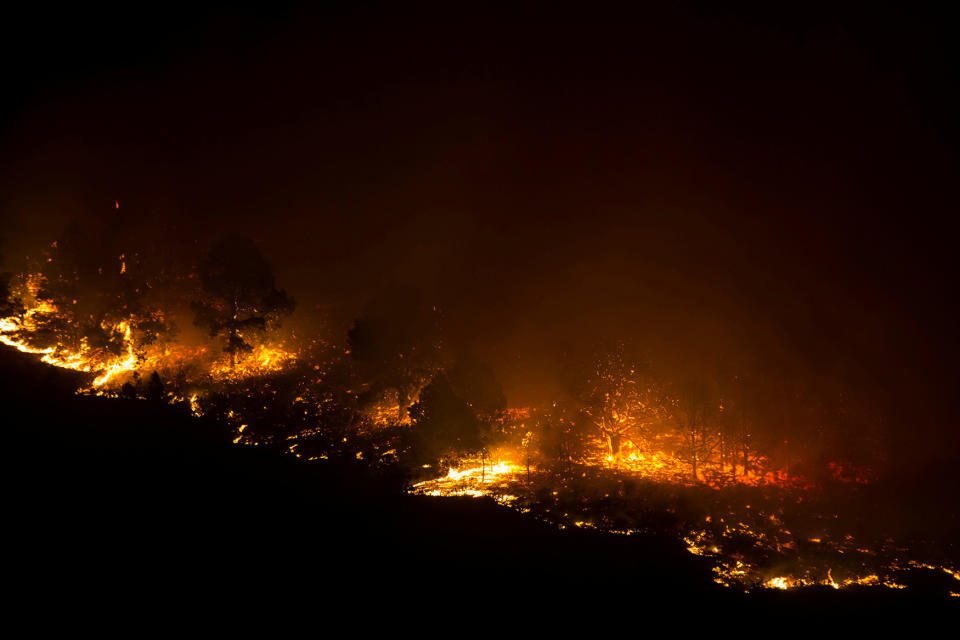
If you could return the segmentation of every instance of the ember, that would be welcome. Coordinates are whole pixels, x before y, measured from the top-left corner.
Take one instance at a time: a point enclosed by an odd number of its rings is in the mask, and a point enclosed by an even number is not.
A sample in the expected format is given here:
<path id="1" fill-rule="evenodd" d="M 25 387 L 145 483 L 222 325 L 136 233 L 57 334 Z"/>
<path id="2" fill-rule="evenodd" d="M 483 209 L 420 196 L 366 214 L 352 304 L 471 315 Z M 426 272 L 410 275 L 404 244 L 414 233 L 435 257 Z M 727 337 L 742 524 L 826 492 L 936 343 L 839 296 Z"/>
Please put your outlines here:
<path id="1" fill-rule="evenodd" d="M 682 538 L 689 552 L 714 562 L 715 581 L 727 587 L 784 589 L 820 585 L 841 589 L 858 585 L 906 589 L 905 573 L 917 569 L 943 572 L 957 580 L 960 574 L 951 566 L 920 562 L 903 555 L 910 552 L 888 540 L 879 545 L 847 535 L 821 504 L 824 484 L 773 466 L 768 456 L 735 439 L 737 430 L 727 430 L 719 412 L 714 433 L 698 425 L 695 440 L 684 424 L 683 394 L 674 399 L 664 387 L 658 396 L 629 394 L 623 352 L 617 351 L 615 369 L 602 369 L 604 378 L 588 380 L 582 409 L 554 404 L 550 407 L 492 408 L 483 427 L 461 402 L 447 386 L 418 382 L 411 412 L 414 432 L 435 410 L 446 425 L 432 437 L 450 439 L 451 449 L 431 449 L 442 456 L 421 465 L 410 491 L 418 495 L 485 497 L 564 527 L 588 527 L 616 534 L 643 534 L 646 526 L 629 513 L 631 508 L 646 509 L 642 495 L 632 507 L 610 502 L 626 485 L 668 487 L 696 503 L 700 491 L 716 492 L 700 514 L 685 514 Z M 293 422 L 286 425 L 287 452 L 321 463 L 338 450 L 371 465 L 394 464 L 409 441 L 410 420 L 397 421 L 398 393 L 385 410 L 358 412 L 344 431 L 327 433 L 321 425 L 332 408 L 350 395 L 335 399 L 331 374 L 349 363 L 350 349 L 322 363 L 311 363 L 318 353 L 290 351 L 264 342 L 221 358 L 211 346 L 187 346 L 165 341 L 138 344 L 133 331 L 134 315 L 109 329 L 119 336 L 119 353 L 107 355 L 90 347 L 84 339 L 76 352 L 60 344 L 38 347 L 41 328 L 59 313 L 55 304 L 38 296 L 43 287 L 43 275 L 24 275 L 19 314 L 0 319 L 0 340 L 21 351 L 40 356 L 45 363 L 95 375 L 85 393 L 120 395 L 147 372 L 193 372 L 165 396 L 169 402 L 187 404 L 193 416 L 219 414 L 233 426 L 233 443 L 260 446 L 278 435 L 264 431 L 263 420 L 281 400 L 279 384 L 296 391 Z M 876 475 L 867 467 L 829 461 L 822 476 L 834 489 L 869 484 Z M 609 410 L 616 427 L 605 421 L 596 432 L 589 428 Z M 561 457 L 546 454 L 560 436 Z M 633 404 L 660 407 L 654 412 L 634 411 Z M 610 388 L 618 395 L 616 409 L 609 409 Z M 215 400 L 243 394 L 244 402 Z M 739 454 L 723 451 L 724 441 Z M 586 494 L 576 487 L 592 486 Z M 808 521 L 796 518 L 802 510 Z"/>

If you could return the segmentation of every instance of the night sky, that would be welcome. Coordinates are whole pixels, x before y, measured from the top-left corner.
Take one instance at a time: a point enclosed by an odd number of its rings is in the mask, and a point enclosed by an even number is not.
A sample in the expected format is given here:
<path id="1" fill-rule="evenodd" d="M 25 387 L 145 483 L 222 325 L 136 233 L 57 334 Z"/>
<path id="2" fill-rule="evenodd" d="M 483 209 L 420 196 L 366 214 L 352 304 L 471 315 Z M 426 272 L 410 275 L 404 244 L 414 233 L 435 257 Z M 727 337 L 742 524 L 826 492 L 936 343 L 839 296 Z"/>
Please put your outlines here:
<path id="1" fill-rule="evenodd" d="M 255 238 L 299 307 L 292 321 L 304 331 L 340 332 L 378 288 L 396 282 L 414 285 L 439 306 L 450 338 L 494 364 L 512 405 L 542 401 L 563 392 L 562 364 L 610 338 L 634 340 L 663 370 L 708 371 L 720 360 L 738 362 L 764 375 L 802 380 L 828 397 L 846 394 L 878 416 L 879 431 L 924 453 L 956 454 L 957 442 L 956 184 L 958 95 L 949 22 L 941 15 L 826 3 L 712 9 L 693 3 L 652 10 L 526 2 L 524 10 L 491 8 L 488 3 L 346 3 L 331 9 L 273 5 L 269 10 L 162 5 L 155 15 L 115 8 L 15 11 L 5 19 L 0 192 L 4 270 L 17 270 L 68 224 L 106 217 L 117 200 L 128 226 L 152 241 L 206 247 L 218 234 L 240 230 Z"/>

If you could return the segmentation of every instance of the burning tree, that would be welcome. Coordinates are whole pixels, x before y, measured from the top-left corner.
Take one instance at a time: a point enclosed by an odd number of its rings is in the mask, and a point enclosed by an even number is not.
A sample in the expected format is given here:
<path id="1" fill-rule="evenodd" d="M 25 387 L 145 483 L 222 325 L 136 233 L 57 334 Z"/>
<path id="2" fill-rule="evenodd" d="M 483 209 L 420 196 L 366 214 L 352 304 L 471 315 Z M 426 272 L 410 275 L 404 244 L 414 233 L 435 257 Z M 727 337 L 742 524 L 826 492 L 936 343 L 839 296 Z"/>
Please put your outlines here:
<path id="1" fill-rule="evenodd" d="M 692 479 L 697 480 L 701 477 L 703 463 L 707 462 L 717 442 L 717 431 L 716 427 L 717 415 L 720 405 L 714 389 L 708 384 L 699 380 L 691 380 L 680 386 L 675 402 L 675 419 L 684 438 L 684 445 L 679 455 L 691 464 Z"/>
<path id="2" fill-rule="evenodd" d="M 17 338 L 25 345 L 45 352 L 85 370 L 94 369 L 119 359 L 130 360 L 143 357 L 143 348 L 173 330 L 157 303 L 151 297 L 151 284 L 138 251 L 130 251 L 129 243 L 109 224 L 81 226 L 73 224 L 50 247 L 38 272 L 23 279 L 21 290 L 22 316 Z"/>
<path id="3" fill-rule="evenodd" d="M 224 351 L 230 355 L 231 367 L 236 365 L 238 355 L 252 351 L 252 345 L 248 342 L 247 332 L 265 333 L 270 326 L 279 324 L 281 317 L 293 312 L 296 302 L 282 290 L 276 288 L 273 270 L 252 240 L 244 237 L 227 237 L 216 243 L 200 266 L 198 272 L 201 286 L 200 299 L 193 302 L 191 306 L 195 314 L 194 323 L 208 330 L 211 337 L 223 336 L 225 340 Z"/>
<path id="4" fill-rule="evenodd" d="M 755 419 L 755 402 L 751 396 L 754 391 L 753 386 L 743 374 L 721 377 L 719 412 L 719 435 L 720 465 L 722 471 L 726 464 L 730 465 L 732 478 L 736 478 L 738 464 L 745 475 L 751 471 L 751 457 L 756 455 L 754 448 L 753 435 Z"/>
<path id="5" fill-rule="evenodd" d="M 583 395 L 584 409 L 593 426 L 606 443 L 609 455 L 619 456 L 624 440 L 629 441 L 638 449 L 642 448 L 642 438 L 649 428 L 666 420 L 668 413 L 668 406 L 658 385 L 653 378 L 648 365 L 628 356 L 623 344 L 595 359 L 591 374 L 587 379 Z"/>

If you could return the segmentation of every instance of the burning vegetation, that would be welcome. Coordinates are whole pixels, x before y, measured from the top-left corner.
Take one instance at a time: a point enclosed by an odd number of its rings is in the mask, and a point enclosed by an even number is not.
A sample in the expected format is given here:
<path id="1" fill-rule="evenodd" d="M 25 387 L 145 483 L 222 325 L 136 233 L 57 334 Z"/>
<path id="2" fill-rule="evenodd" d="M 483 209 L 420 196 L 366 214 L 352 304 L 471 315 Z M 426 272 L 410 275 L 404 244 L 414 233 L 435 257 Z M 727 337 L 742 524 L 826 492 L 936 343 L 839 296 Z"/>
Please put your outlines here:
<path id="1" fill-rule="evenodd" d="M 960 575 L 949 551 L 929 540 L 892 538 L 888 531 L 864 529 L 851 509 L 875 481 L 882 454 L 862 441 L 860 460 L 810 454 L 809 442 L 791 442 L 798 430 L 783 428 L 784 419 L 809 422 L 808 436 L 822 444 L 828 420 L 844 414 L 806 401 L 805 390 L 774 385 L 747 367 L 720 367 L 710 375 L 677 377 L 641 356 L 625 342 L 596 349 L 590 361 L 568 366 L 569 392 L 542 406 L 510 407 L 491 367 L 445 340 L 439 310 L 410 288 L 390 288 L 373 298 L 345 335 L 304 339 L 283 330 L 283 320 L 294 311 L 294 300 L 275 285 L 272 270 L 252 240 L 226 237 L 183 271 L 170 270 L 146 250 L 132 251 L 110 234 L 72 228 L 50 246 L 33 271 L 5 278 L 0 338 L 5 345 L 36 356 L 48 364 L 88 374 L 88 382 L 77 392 L 176 404 L 211 419 L 238 445 L 272 447 L 316 464 L 334 460 L 363 466 L 419 495 L 489 498 L 557 526 L 591 528 L 619 535 L 673 535 L 693 554 L 710 559 L 716 582 L 730 588 L 861 587 L 900 589 L 918 585 L 952 596 L 960 596 Z"/>

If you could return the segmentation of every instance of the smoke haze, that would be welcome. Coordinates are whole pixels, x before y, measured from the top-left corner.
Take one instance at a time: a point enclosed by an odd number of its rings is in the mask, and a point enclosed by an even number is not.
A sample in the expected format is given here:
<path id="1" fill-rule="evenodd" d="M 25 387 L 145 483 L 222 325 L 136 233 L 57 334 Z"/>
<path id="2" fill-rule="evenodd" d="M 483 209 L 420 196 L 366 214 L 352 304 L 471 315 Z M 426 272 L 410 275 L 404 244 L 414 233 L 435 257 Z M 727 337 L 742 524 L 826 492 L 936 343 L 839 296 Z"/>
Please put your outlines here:
<path id="1" fill-rule="evenodd" d="M 821 12 L 813 5 L 787 28 L 772 17 L 687 8 L 668 11 L 597 14 L 447 10 L 425 4 L 387 10 L 372 5 L 320 13 L 299 7 L 237 15 L 173 12 L 150 25 L 126 23 L 123 15 L 85 16 L 80 34 L 62 24 L 45 33 L 27 31 L 11 44 L 26 62 L 12 77 L 18 98 L 3 112 L 1 185 L 5 270 L 18 270 L 74 220 L 83 223 L 112 216 L 117 201 L 126 230 L 149 246 L 178 246 L 177 260 L 192 261 L 221 233 L 243 231 L 260 243 L 282 287 L 299 300 L 293 326 L 340 340 L 370 295 L 391 282 L 415 285 L 440 308 L 448 338 L 493 364 L 512 406 L 540 403 L 565 393 L 564 366 L 587 357 L 602 340 L 630 340 L 674 379 L 709 374 L 726 365 L 808 391 L 824 404 L 840 404 L 885 439 L 887 451 L 904 444 L 919 456 L 956 455 L 956 315 L 955 70 L 947 61 L 946 32 L 929 16 Z"/>

